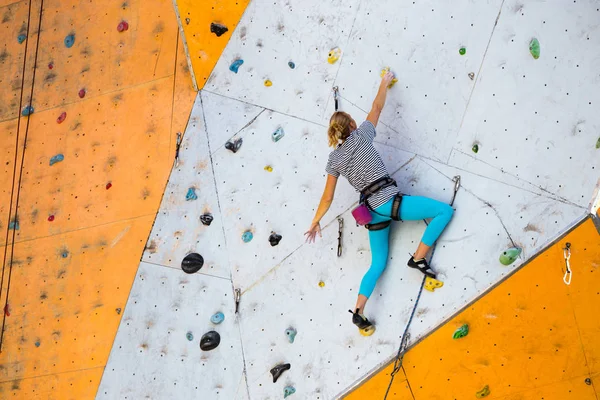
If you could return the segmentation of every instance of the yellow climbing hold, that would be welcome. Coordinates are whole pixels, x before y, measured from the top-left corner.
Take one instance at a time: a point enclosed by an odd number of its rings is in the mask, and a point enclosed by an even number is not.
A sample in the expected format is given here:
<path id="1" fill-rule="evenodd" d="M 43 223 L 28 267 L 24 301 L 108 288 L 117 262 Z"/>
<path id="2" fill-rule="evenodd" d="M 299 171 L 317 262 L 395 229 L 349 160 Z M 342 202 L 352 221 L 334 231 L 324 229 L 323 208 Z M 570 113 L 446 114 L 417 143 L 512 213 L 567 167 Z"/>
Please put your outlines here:
<path id="1" fill-rule="evenodd" d="M 440 288 L 444 285 L 443 282 L 433 278 L 429 277 L 427 277 L 425 283 L 424 288 L 429 291 L 432 292 L 436 289 Z"/>
<path id="2" fill-rule="evenodd" d="M 376 329 L 374 325 L 372 325 L 367 328 L 361 329 L 359 329 L 359 333 L 363 336 L 370 336 L 374 333 Z"/>
<path id="3" fill-rule="evenodd" d="M 339 48 L 335 48 L 331 50 L 328 55 L 328 61 L 331 65 L 332 64 L 336 63 L 339 59 L 341 55 L 341 51 Z"/>
<path id="4" fill-rule="evenodd" d="M 383 77 L 386 73 L 390 71 L 390 67 L 386 67 L 381 70 L 380 77 L 384 78 Z M 390 88 L 394 86 L 394 84 L 398 82 L 398 79 L 394 77 L 391 82 L 388 86 L 388 88 Z"/>
<path id="5" fill-rule="evenodd" d="M 273 168 L 269 165 L 268 165 L 264 167 L 264 170 L 270 172 L 274 171 L 273 170 Z"/>
<path id="6" fill-rule="evenodd" d="M 479 399 L 483 398 L 489 395 L 490 393 L 489 387 L 487 384 L 484 388 L 476 393 L 476 397 Z"/>
<path id="7" fill-rule="evenodd" d="M 264 82 L 264 84 L 267 88 L 268 87 L 272 86 L 272 82 L 268 79 L 267 78 Z"/>
<path id="8" fill-rule="evenodd" d="M 319 287 L 323 288 L 325 285 L 326 284 L 322 281 L 321 281 L 318 283 Z"/>

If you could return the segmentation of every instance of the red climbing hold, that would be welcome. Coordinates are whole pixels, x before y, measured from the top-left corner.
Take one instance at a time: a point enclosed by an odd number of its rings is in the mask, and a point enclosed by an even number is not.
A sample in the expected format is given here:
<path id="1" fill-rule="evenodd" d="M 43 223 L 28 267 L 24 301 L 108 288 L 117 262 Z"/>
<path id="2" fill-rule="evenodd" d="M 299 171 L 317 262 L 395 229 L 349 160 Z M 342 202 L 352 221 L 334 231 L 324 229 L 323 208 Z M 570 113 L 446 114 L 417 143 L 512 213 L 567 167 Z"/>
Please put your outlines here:
<path id="1" fill-rule="evenodd" d="M 84 98 L 86 94 L 86 90 L 85 89 L 81 89 L 78 93 L 78 94 L 80 98 Z"/>
<path id="2" fill-rule="evenodd" d="M 4 308 L 4 312 L 5 316 L 10 316 L 10 313 L 9 304 L 7 303 Z"/>
<path id="3" fill-rule="evenodd" d="M 126 21 L 122 21 L 118 24 L 117 28 L 118 32 L 122 32 L 127 31 L 129 26 L 127 22 Z"/>
<path id="4" fill-rule="evenodd" d="M 112 183 L 110 182 L 106 184 L 106 188 L 107 190 L 111 188 L 112 187 Z"/>
<path id="5" fill-rule="evenodd" d="M 53 63 L 52 62 L 48 64 L 48 68 L 51 69 L 53 69 Z"/>
<path id="6" fill-rule="evenodd" d="M 60 124 L 65 121 L 67 115 L 66 112 L 62 112 L 57 119 L 57 123 Z"/>
<path id="7" fill-rule="evenodd" d="M 50 222 L 54 221 L 55 218 L 54 215 L 50 215 L 48 218 L 49 223 Z"/>

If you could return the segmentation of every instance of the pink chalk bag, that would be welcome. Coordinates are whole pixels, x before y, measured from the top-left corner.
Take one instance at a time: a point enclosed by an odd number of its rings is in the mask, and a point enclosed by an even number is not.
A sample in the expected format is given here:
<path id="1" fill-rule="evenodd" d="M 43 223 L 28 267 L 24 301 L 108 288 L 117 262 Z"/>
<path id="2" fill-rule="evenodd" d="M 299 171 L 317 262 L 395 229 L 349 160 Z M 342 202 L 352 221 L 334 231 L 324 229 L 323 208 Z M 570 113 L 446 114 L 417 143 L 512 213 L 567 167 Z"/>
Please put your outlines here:
<path id="1" fill-rule="evenodd" d="M 368 225 L 373 219 L 371 212 L 376 212 L 368 205 L 367 201 L 370 196 L 383 189 L 392 186 L 397 186 L 395 180 L 387 176 L 377 180 L 361 191 L 359 205 L 351 212 L 358 225 Z M 401 199 L 401 195 L 397 195 L 395 200 L 393 210 L 399 215 L 399 206 Z M 396 220 L 397 216 L 396 217 L 392 211 L 392 219 Z"/>

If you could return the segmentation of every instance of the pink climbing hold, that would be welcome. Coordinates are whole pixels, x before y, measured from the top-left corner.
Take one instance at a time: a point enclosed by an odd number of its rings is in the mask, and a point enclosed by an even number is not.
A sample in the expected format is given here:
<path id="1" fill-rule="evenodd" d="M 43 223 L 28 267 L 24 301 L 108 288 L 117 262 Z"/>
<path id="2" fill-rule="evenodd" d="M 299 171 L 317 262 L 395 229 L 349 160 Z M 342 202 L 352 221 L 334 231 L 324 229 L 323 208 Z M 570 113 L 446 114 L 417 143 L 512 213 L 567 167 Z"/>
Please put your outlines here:
<path id="1" fill-rule="evenodd" d="M 122 21 L 118 24 L 117 28 L 118 32 L 122 32 L 127 31 L 129 26 L 127 22 L 126 21 Z"/>
<path id="2" fill-rule="evenodd" d="M 78 93 L 78 94 L 80 98 L 84 98 L 86 94 L 86 90 L 85 89 L 81 89 Z"/>
<path id="3" fill-rule="evenodd" d="M 55 219 L 54 215 L 50 215 L 48 218 L 49 223 L 50 222 L 54 221 L 54 217 Z"/>
<path id="4" fill-rule="evenodd" d="M 52 62 L 51 61 L 48 65 L 48 67 L 49 69 L 53 69 L 54 66 Z"/>
<path id="5" fill-rule="evenodd" d="M 66 112 L 62 112 L 57 119 L 57 123 L 60 124 L 65 121 L 67 115 Z"/>
<path id="6" fill-rule="evenodd" d="M 111 188 L 112 187 L 112 183 L 110 182 L 106 184 L 106 188 L 107 190 Z"/>

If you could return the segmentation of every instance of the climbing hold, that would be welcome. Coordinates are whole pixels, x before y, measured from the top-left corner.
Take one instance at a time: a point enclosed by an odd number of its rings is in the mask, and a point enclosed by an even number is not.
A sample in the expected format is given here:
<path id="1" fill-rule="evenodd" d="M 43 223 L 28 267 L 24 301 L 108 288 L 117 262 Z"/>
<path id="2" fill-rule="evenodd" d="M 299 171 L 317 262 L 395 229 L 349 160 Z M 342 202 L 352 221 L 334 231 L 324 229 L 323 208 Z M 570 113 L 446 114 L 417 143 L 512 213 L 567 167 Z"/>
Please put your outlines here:
<path id="1" fill-rule="evenodd" d="M 239 150 L 242 144 L 242 139 L 240 138 L 234 142 L 229 141 L 225 144 L 225 148 L 235 153 Z"/>
<path id="2" fill-rule="evenodd" d="M 426 281 L 424 287 L 428 291 L 432 292 L 436 289 L 440 288 L 443 286 L 443 282 L 440 281 L 436 279 L 430 277 L 426 277 Z"/>
<path id="3" fill-rule="evenodd" d="M 473 72 L 469 72 L 471 73 L 468 73 L 469 78 L 472 80 L 474 80 L 475 74 Z"/>
<path id="4" fill-rule="evenodd" d="M 53 69 L 54 66 L 52 62 L 48 64 L 48 69 L 51 69 L 49 70 Z"/>
<path id="5" fill-rule="evenodd" d="M 479 398 L 483 398 L 489 395 L 490 393 L 489 387 L 487 384 L 484 388 L 476 393 L 476 398 L 481 399 Z"/>
<path id="6" fill-rule="evenodd" d="M 18 38 L 18 43 L 21 44 L 27 39 L 25 38 L 27 38 L 25 34 L 19 34 L 17 40 Z"/>
<path id="7" fill-rule="evenodd" d="M 218 313 L 213 314 L 210 319 L 213 324 L 219 324 L 223 322 L 225 317 L 224 318 L 224 314 L 221 312 L 216 312 Z"/>
<path id="8" fill-rule="evenodd" d="M 61 253 L 62 258 L 68 258 L 69 253 L 67 252 L 69 251 L 65 250 Z"/>
<path id="9" fill-rule="evenodd" d="M 253 238 L 253 235 L 251 231 L 245 231 L 242 236 L 242 240 L 246 243 L 250 242 Z"/>
<path id="10" fill-rule="evenodd" d="M 65 121 L 67 115 L 66 112 L 62 112 L 57 119 L 57 123 L 60 124 Z"/>
<path id="11" fill-rule="evenodd" d="M 325 287 L 325 283 L 323 281 L 319 281 L 318 286 L 322 288 Z"/>
<path id="12" fill-rule="evenodd" d="M 235 59 L 231 64 L 229 68 L 229 70 L 237 74 L 240 66 L 245 62 L 241 59 Z"/>
<path id="13" fill-rule="evenodd" d="M 40 347 L 41 343 L 38 341 L 37 341 L 34 343 L 36 347 Z"/>
<path id="14" fill-rule="evenodd" d="M 600 139 L 599 137 L 596 143 L 596 149 L 600 149 Z"/>
<path id="15" fill-rule="evenodd" d="M 186 201 L 198 200 L 197 199 L 198 197 L 196 193 L 195 194 L 195 189 L 194 187 L 190 187 L 186 195 Z"/>
<path id="16" fill-rule="evenodd" d="M 293 61 L 289 61 L 288 64 L 289 68 L 291 69 L 295 69 L 295 63 Z"/>
<path id="17" fill-rule="evenodd" d="M 23 108 L 22 113 L 23 116 L 27 116 L 31 115 L 34 111 L 34 109 L 31 105 L 27 105 L 27 106 Z"/>
<path id="18" fill-rule="evenodd" d="M 186 255 L 181 263 L 181 267 L 184 272 L 190 274 L 198 272 L 202 267 L 204 263 L 204 259 L 200 254 L 196 253 L 191 253 Z"/>
<path id="19" fill-rule="evenodd" d="M 204 225 L 209 226 L 213 220 L 213 216 L 210 214 L 206 213 L 202 215 L 201 214 L 200 219 L 201 221 Z"/>
<path id="20" fill-rule="evenodd" d="M 112 187 L 112 183 L 110 182 L 109 181 L 106 185 L 106 190 L 110 189 Z"/>
<path id="21" fill-rule="evenodd" d="M 217 34 L 215 35 L 218 37 L 219 37 L 228 31 L 228 28 L 222 24 L 212 22 L 210 28 L 211 33 Z"/>
<path id="22" fill-rule="evenodd" d="M 264 167 L 264 170 L 270 172 L 274 171 L 273 170 L 272 166 L 268 165 Z"/>
<path id="23" fill-rule="evenodd" d="M 49 223 L 50 222 L 54 221 L 55 217 L 54 215 L 50 215 L 48 218 Z"/>
<path id="24" fill-rule="evenodd" d="M 538 59 L 540 56 L 540 44 L 537 38 L 532 38 L 529 45 L 529 50 L 534 59 Z"/>
<path id="25" fill-rule="evenodd" d="M 268 87 L 272 86 L 272 81 L 268 79 L 267 78 L 264 82 L 264 86 Z"/>
<path id="26" fill-rule="evenodd" d="M 291 395 L 295 393 L 296 391 L 294 387 L 290 386 L 286 386 L 284 389 L 284 398 L 286 398 Z"/>
<path id="27" fill-rule="evenodd" d="M 74 34 L 70 34 L 66 36 L 64 40 L 64 43 L 67 48 L 71 48 L 73 45 L 75 41 L 75 36 Z"/>
<path id="28" fill-rule="evenodd" d="M 297 334 L 297 330 L 291 327 L 287 329 L 286 329 L 285 333 L 290 343 L 293 343 Z"/>
<path id="29" fill-rule="evenodd" d="M 190 21 L 191 22 L 190 18 L 186 18 L 185 20 L 187 25 L 189 25 Z"/>
<path id="30" fill-rule="evenodd" d="M 465 47 L 461 47 L 459 50 L 459 54 L 461 55 L 465 55 L 466 53 L 466 49 Z"/>
<path id="31" fill-rule="evenodd" d="M 499 258 L 500 262 L 504 265 L 509 265 L 513 263 L 518 257 L 521 253 L 522 249 L 514 247 L 508 249 L 501 254 Z"/>
<path id="32" fill-rule="evenodd" d="M 592 382 L 590 378 L 586 378 L 584 382 L 585 382 L 586 386 L 587 384 L 588 386 L 592 384 Z"/>
<path id="33" fill-rule="evenodd" d="M 4 315 L 6 316 L 10 316 L 10 308 L 8 303 L 7 303 L 4 308 Z"/>
<path id="34" fill-rule="evenodd" d="M 472 146 L 472 150 L 474 153 L 478 153 L 479 147 L 477 143 L 476 143 Z"/>
<path id="35" fill-rule="evenodd" d="M 275 132 L 272 133 L 272 138 L 273 142 L 277 142 L 286 135 L 282 127 L 278 127 Z"/>
<path id="36" fill-rule="evenodd" d="M 186 339 L 189 341 L 193 341 L 194 337 L 192 332 L 187 332 L 186 335 Z"/>
<path id="37" fill-rule="evenodd" d="M 117 28 L 118 32 L 123 32 L 128 30 L 129 26 L 127 22 L 126 21 L 122 21 L 118 24 Z"/>
<path id="38" fill-rule="evenodd" d="M 269 241 L 272 247 L 278 245 L 282 238 L 282 236 L 273 232 L 269 237 Z"/>
<path id="39" fill-rule="evenodd" d="M 218 332 L 214 331 L 209 331 L 203 335 L 200 342 L 200 346 L 201 350 L 205 351 L 209 351 L 215 349 L 220 343 L 220 336 Z"/>
<path id="40" fill-rule="evenodd" d="M 291 364 L 287 363 L 285 364 L 281 364 L 274 367 L 270 370 L 271 375 L 272 373 L 273 379 L 273 383 L 275 383 L 282 374 L 285 371 L 290 369 L 291 368 Z"/>
<path id="41" fill-rule="evenodd" d="M 390 67 L 385 67 L 381 70 L 380 77 L 382 77 L 383 79 L 383 77 L 386 73 L 390 71 Z M 392 86 L 399 81 L 398 80 L 398 79 L 394 77 L 388 86 L 388 88 L 394 87 Z"/>
<path id="42" fill-rule="evenodd" d="M 19 230 L 20 227 L 19 222 L 18 220 L 11 220 L 9 224 L 9 229 L 18 230 Z"/>
<path id="43" fill-rule="evenodd" d="M 469 331 L 469 327 L 468 324 L 465 324 L 463 325 L 457 329 L 455 331 L 453 335 L 453 339 L 459 339 L 464 337 L 468 335 Z"/>
<path id="44" fill-rule="evenodd" d="M 79 90 L 78 94 L 79 98 L 84 98 L 86 94 L 86 90 L 83 88 Z"/>
<path id="45" fill-rule="evenodd" d="M 57 154 L 51 158 L 49 163 L 50 165 L 51 166 L 55 164 L 64 160 L 64 158 L 63 154 Z"/>
<path id="46" fill-rule="evenodd" d="M 328 54 L 328 63 L 333 64 L 338 61 L 341 55 L 341 50 L 338 48 L 333 48 Z"/>
<path id="47" fill-rule="evenodd" d="M 116 308 L 115 310 L 118 315 L 120 315 L 122 310 L 121 308 Z"/>

